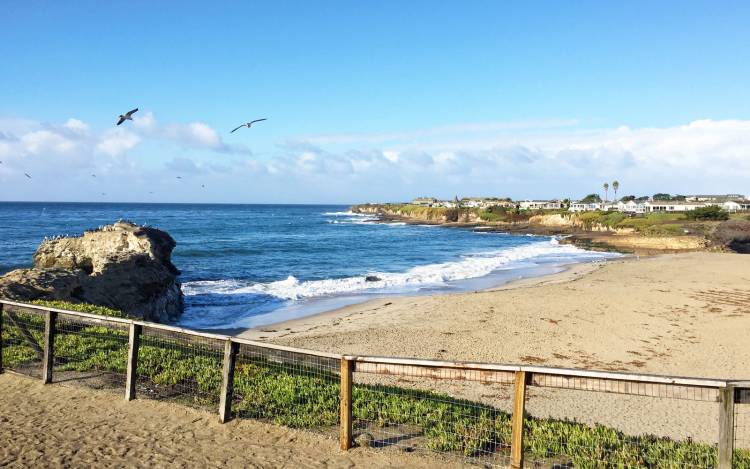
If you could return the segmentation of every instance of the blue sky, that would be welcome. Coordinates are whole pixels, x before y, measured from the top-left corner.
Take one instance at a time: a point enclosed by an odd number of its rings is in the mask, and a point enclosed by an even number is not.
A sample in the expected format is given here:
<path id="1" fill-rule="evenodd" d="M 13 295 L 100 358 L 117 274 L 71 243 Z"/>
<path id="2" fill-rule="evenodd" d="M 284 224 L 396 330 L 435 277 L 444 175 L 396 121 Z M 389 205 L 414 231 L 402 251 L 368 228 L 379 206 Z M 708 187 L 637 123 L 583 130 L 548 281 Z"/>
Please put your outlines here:
<path id="1" fill-rule="evenodd" d="M 602 182 L 619 179 L 623 193 L 648 194 L 658 192 L 750 192 L 750 61 L 748 56 L 750 5 L 746 2 L 353 2 L 182 2 L 179 7 L 151 2 L 4 2 L 0 41 L 0 200 L 77 200 L 203 202 L 352 202 L 405 199 L 421 195 L 494 195 L 528 198 L 560 196 L 576 197 L 599 190 Z M 135 121 L 115 129 L 117 114 L 139 106 Z M 270 119 L 251 129 L 228 134 L 239 122 L 258 117 Z"/>

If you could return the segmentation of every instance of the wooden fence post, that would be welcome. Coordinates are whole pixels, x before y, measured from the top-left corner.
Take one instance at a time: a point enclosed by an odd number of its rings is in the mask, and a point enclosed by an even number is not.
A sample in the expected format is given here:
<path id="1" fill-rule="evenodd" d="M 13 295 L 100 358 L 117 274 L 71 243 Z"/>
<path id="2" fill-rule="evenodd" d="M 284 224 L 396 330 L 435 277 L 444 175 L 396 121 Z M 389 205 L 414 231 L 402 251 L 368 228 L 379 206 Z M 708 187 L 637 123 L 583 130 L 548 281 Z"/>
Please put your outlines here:
<path id="1" fill-rule="evenodd" d="M 57 312 L 51 311 L 46 311 L 45 322 L 45 338 L 44 347 L 43 370 L 42 380 L 44 384 L 48 384 L 52 382 L 52 377 L 54 362 L 54 342 L 57 316 Z"/>
<path id="2" fill-rule="evenodd" d="M 225 343 L 223 366 L 222 383 L 220 398 L 220 409 L 219 407 L 220 423 L 226 423 L 231 417 L 231 407 L 233 398 L 234 376 L 235 362 L 239 347 L 240 346 L 229 338 Z"/>
<path id="3" fill-rule="evenodd" d="M 340 446 L 341 450 L 349 450 L 352 446 L 352 432 L 353 428 L 352 407 L 352 401 L 353 361 L 342 357 L 340 364 Z"/>
<path id="4" fill-rule="evenodd" d="M 732 469 L 734 439 L 734 405 L 735 389 L 732 385 L 719 389 L 719 450 L 718 469 Z"/>
<path id="5" fill-rule="evenodd" d="M 515 371 L 513 410 L 511 424 L 512 428 L 511 451 L 511 468 L 515 469 L 519 469 L 523 468 L 524 463 L 523 436 L 526 386 L 528 378 L 527 372 L 523 371 Z"/>
<path id="6" fill-rule="evenodd" d="M 3 305 L 4 304 L 0 303 L 0 374 L 2 374 L 4 370 L 3 369 Z"/>
<path id="7" fill-rule="evenodd" d="M 142 326 L 131 322 L 129 329 L 128 358 L 126 376 L 125 400 L 130 401 L 136 398 L 137 371 L 138 363 L 138 357 L 140 342 L 140 338 L 142 331 Z"/>

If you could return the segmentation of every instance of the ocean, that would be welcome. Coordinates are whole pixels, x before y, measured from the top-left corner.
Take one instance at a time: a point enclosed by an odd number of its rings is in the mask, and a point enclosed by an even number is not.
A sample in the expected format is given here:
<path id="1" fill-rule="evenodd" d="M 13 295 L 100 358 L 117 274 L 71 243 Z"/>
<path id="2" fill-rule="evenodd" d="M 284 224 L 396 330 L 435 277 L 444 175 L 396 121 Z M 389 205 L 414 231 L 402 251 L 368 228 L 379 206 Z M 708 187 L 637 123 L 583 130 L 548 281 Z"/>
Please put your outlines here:
<path id="1" fill-rule="evenodd" d="M 615 254 L 586 251 L 573 246 L 560 244 L 552 237 L 492 233 L 463 229 L 399 223 L 378 223 L 375 216 L 350 213 L 347 206 L 311 205 L 236 205 L 93 203 L 0 203 L 0 273 L 31 265 L 32 254 L 45 236 L 81 234 L 84 230 L 124 219 L 166 230 L 177 242 L 172 261 L 182 272 L 181 279 L 187 309 L 179 322 L 181 326 L 209 330 L 255 327 L 315 313 L 381 296 L 467 291 L 487 288 L 514 280 L 557 272 L 567 264 L 607 259 Z"/>

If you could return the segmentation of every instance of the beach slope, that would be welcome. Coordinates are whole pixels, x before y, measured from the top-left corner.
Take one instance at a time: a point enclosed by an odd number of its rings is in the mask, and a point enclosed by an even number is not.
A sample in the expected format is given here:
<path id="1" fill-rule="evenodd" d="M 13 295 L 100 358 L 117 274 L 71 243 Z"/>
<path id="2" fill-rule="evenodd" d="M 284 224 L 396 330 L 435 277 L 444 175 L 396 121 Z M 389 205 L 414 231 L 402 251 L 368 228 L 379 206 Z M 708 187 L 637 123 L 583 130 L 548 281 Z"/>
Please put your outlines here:
<path id="1" fill-rule="evenodd" d="M 750 378 L 750 362 L 747 358 L 745 334 L 750 325 L 750 257 L 737 254 L 694 252 L 643 258 L 632 257 L 596 265 L 578 265 L 561 275 L 508 286 L 498 290 L 444 295 L 379 299 L 331 312 L 245 332 L 244 336 L 298 347 L 342 353 L 429 358 L 504 363 L 519 363 L 605 370 L 623 370 L 680 375 Z"/>

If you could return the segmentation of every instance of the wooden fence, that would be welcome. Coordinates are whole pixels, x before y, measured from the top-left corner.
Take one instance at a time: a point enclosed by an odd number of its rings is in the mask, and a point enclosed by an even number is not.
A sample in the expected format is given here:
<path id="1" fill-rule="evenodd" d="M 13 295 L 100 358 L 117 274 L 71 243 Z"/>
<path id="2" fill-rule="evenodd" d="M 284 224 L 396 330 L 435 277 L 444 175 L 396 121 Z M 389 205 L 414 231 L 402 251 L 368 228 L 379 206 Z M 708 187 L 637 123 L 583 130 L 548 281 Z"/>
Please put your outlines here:
<path id="1" fill-rule="evenodd" d="M 435 379 L 513 385 L 511 428 L 510 466 L 514 468 L 524 467 L 524 421 L 527 390 L 531 387 L 583 390 L 587 391 L 675 399 L 685 399 L 716 403 L 719 417 L 716 432 L 718 444 L 718 468 L 724 469 L 732 468 L 735 434 L 735 404 L 750 404 L 750 381 L 741 381 L 584 370 L 533 366 L 445 361 L 404 358 L 343 355 L 295 348 L 143 321 L 96 315 L 4 300 L 0 300 L 0 372 L 3 372 L 3 316 L 31 312 L 44 315 L 44 339 L 41 352 L 42 379 L 44 383 L 52 383 L 55 351 L 54 346 L 58 315 L 72 317 L 83 324 L 127 326 L 128 334 L 127 363 L 125 394 L 127 400 L 135 399 L 140 342 L 143 329 L 147 328 L 189 338 L 201 338 L 224 342 L 222 380 L 218 412 L 221 423 L 228 421 L 232 414 L 234 370 L 240 346 L 250 346 L 273 352 L 339 361 L 340 397 L 339 439 L 341 450 L 349 450 L 353 445 L 352 390 L 354 372 L 393 377 L 415 376 Z"/>

